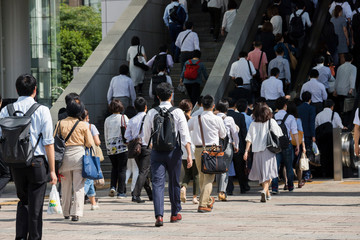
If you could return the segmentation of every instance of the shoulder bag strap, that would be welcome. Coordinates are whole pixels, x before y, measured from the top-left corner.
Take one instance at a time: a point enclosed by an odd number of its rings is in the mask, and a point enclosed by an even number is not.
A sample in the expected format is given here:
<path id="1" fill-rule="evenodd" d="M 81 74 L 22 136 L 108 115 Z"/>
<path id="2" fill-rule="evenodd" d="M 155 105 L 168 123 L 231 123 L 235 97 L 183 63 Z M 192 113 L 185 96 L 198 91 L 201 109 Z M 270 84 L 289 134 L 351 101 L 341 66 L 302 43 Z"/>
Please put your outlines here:
<path id="1" fill-rule="evenodd" d="M 122 114 L 121 119 L 121 127 L 123 127 L 127 128 L 126 123 L 124 116 L 124 114 Z"/>
<path id="2" fill-rule="evenodd" d="M 180 49 L 181 48 L 185 40 L 192 31 L 189 31 L 185 36 L 182 41 L 181 45 Z"/>
<path id="3" fill-rule="evenodd" d="M 330 122 L 332 123 L 334 116 L 335 111 L 332 112 L 331 121 Z"/>
<path id="4" fill-rule="evenodd" d="M 56 131 L 57 135 L 59 135 L 60 136 L 60 138 L 61 136 L 62 138 L 60 129 L 61 119 L 56 126 L 55 131 L 54 129 L 54 134 Z"/>
<path id="5" fill-rule="evenodd" d="M 31 109 L 27 109 L 29 110 L 23 115 L 26 116 L 31 116 L 37 109 L 38 107 L 39 109 L 40 105 L 39 103 L 35 103 L 29 108 Z"/>
<path id="6" fill-rule="evenodd" d="M 265 52 L 261 51 L 261 54 L 258 67 L 259 72 L 260 72 L 260 68 L 263 54 Z"/>
<path id="7" fill-rule="evenodd" d="M 141 126 L 139 131 L 139 135 L 141 135 L 142 134 L 143 126 L 146 115 L 142 118 Z"/>
<path id="8" fill-rule="evenodd" d="M 203 148 L 205 148 L 205 142 L 204 137 L 202 124 L 201 119 L 201 114 L 200 116 L 199 114 L 198 119 L 200 130 L 201 136 Z"/>
<path id="9" fill-rule="evenodd" d="M 13 104 L 8 104 L 7 107 L 8 112 L 9 116 L 13 116 L 15 114 L 15 110 Z"/>
<path id="10" fill-rule="evenodd" d="M 77 122 L 76 122 L 67 136 L 64 141 L 66 142 L 64 143 L 66 143 L 72 134 L 76 127 L 79 123 L 81 121 L 77 120 Z"/>
<path id="11" fill-rule="evenodd" d="M 286 114 L 281 122 L 281 123 L 285 123 L 285 122 L 289 115 L 287 112 Z"/>
<path id="12" fill-rule="evenodd" d="M 248 64 L 249 72 L 251 77 L 253 75 L 251 69 L 250 65 L 249 60 L 246 60 Z"/>

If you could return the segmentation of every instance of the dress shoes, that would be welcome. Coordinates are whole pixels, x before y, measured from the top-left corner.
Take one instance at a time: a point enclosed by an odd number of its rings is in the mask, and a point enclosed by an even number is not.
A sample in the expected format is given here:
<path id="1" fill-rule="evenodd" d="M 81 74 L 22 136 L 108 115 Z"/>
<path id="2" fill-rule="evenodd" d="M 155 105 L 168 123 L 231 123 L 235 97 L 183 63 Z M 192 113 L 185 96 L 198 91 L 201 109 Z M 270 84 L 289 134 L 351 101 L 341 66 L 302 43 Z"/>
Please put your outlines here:
<path id="1" fill-rule="evenodd" d="M 163 226 L 163 217 L 162 216 L 158 216 L 156 219 L 155 225 L 156 227 L 160 227 Z"/>
<path id="2" fill-rule="evenodd" d="M 218 197 L 219 201 L 227 201 L 227 198 L 225 193 L 223 192 L 219 192 Z"/>
<path id="3" fill-rule="evenodd" d="M 75 216 L 77 215 L 73 216 L 72 215 L 71 221 L 75 221 L 75 222 L 79 221 L 79 216 Z"/>
<path id="4" fill-rule="evenodd" d="M 70 216 L 64 216 L 65 221 L 66 220 L 70 219 Z"/>
<path id="5" fill-rule="evenodd" d="M 302 188 L 305 184 L 305 182 L 303 181 L 299 181 L 298 186 L 298 188 Z"/>
<path id="6" fill-rule="evenodd" d="M 211 197 L 211 202 L 207 207 L 211 209 L 213 209 L 213 206 L 215 202 L 215 198 L 213 197 Z"/>
<path id="7" fill-rule="evenodd" d="M 172 223 L 182 220 L 182 216 L 179 212 L 176 216 L 171 216 L 170 221 Z"/>
<path id="8" fill-rule="evenodd" d="M 132 202 L 140 203 L 144 203 L 145 201 L 146 200 L 142 200 L 140 197 L 134 196 L 132 198 Z"/>
<path id="9" fill-rule="evenodd" d="M 198 212 L 201 213 L 205 213 L 213 211 L 212 210 L 212 208 L 206 207 L 198 207 Z"/>

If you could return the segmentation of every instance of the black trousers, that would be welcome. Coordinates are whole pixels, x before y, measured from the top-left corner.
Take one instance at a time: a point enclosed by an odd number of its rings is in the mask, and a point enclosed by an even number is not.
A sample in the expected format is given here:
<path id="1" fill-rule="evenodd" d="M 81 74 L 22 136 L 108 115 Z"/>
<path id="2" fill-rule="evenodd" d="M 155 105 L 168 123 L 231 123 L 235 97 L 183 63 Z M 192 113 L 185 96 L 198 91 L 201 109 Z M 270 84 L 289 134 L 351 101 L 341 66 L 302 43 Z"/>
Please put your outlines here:
<path id="1" fill-rule="evenodd" d="M 10 171 L 8 166 L 1 160 L 0 161 L 0 197 L 3 190 L 9 181 L 10 179 Z"/>
<path id="2" fill-rule="evenodd" d="M 217 8 L 209 7 L 208 10 L 209 10 L 210 18 L 210 28 L 214 30 L 213 35 L 214 40 L 217 40 L 219 36 L 221 24 L 221 8 Z"/>
<path id="3" fill-rule="evenodd" d="M 194 106 L 195 106 L 199 98 L 201 93 L 200 90 L 200 84 L 198 83 L 193 83 L 189 84 L 184 84 L 185 86 L 191 101 L 193 105 Z"/>
<path id="4" fill-rule="evenodd" d="M 243 160 L 243 157 L 244 153 L 243 153 L 237 152 L 239 153 L 234 153 L 233 158 L 233 162 L 236 175 L 236 177 L 238 180 L 240 187 L 240 189 L 242 193 L 245 192 L 246 189 L 248 184 L 248 177 L 246 173 L 246 161 Z"/>
<path id="5" fill-rule="evenodd" d="M 127 162 L 128 158 L 128 154 L 127 152 L 123 152 L 123 153 L 113 155 L 109 155 L 112 164 L 111 177 L 111 188 L 115 188 L 115 190 L 117 186 L 117 192 L 123 194 L 127 193 L 126 192 L 126 182 L 125 184 L 126 176 Z"/>
<path id="6" fill-rule="evenodd" d="M 323 104 L 323 102 L 321 102 L 313 103 L 313 102 L 309 105 L 315 106 L 316 110 L 316 114 L 317 114 L 323 110 L 324 109 Z"/>
<path id="7" fill-rule="evenodd" d="M 44 156 L 38 156 L 33 159 L 32 166 L 23 168 L 11 168 L 14 181 L 16 187 L 17 195 L 20 200 L 17 207 L 16 224 L 16 239 L 42 239 L 42 226 L 43 222 L 42 219 L 44 198 L 46 190 L 46 184 L 49 179 L 49 172 L 47 163 Z"/>
<path id="8" fill-rule="evenodd" d="M 139 169 L 139 173 L 134 190 L 133 191 L 133 196 L 138 197 L 140 197 L 143 186 L 145 190 L 150 199 L 152 198 L 152 191 L 150 185 L 150 180 L 149 176 L 150 168 L 150 161 L 151 149 L 149 149 L 145 146 L 144 145 L 141 149 L 141 153 L 137 158 L 136 156 L 135 161 Z"/>

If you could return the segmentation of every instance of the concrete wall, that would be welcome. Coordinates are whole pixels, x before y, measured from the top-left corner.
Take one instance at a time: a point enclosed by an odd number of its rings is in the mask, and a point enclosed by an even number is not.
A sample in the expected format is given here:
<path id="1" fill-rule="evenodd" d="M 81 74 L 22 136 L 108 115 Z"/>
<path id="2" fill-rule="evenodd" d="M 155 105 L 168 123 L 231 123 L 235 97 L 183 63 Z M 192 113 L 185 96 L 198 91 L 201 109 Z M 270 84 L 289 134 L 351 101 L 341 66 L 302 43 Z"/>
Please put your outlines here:
<path id="1" fill-rule="evenodd" d="M 118 18 L 125 10 L 128 6 L 130 4 L 131 0 L 102 0 L 101 3 L 101 8 L 102 28 L 102 37 L 104 38 L 111 29 L 113 25 L 114 25 Z"/>
<path id="2" fill-rule="evenodd" d="M 79 93 L 82 99 L 89 111 L 91 120 L 95 124 L 102 122 L 107 108 L 107 102 L 106 98 L 107 92 L 111 78 L 118 74 L 118 69 L 120 65 L 126 62 L 126 54 L 130 44 L 131 38 L 135 35 L 139 36 L 148 56 L 152 56 L 158 52 L 158 45 L 164 41 L 166 32 L 162 21 L 162 17 L 165 5 L 165 2 L 161 0 L 133 0 L 116 22 L 108 33 L 68 86 L 51 109 L 52 118 L 54 122 L 57 120 L 57 113 L 59 109 L 65 106 L 64 98 L 68 93 L 73 92 Z"/>
<path id="3" fill-rule="evenodd" d="M 256 33 L 257 27 L 261 20 L 261 12 L 265 10 L 269 2 L 268 0 L 243 0 L 238 10 L 238 13 L 220 51 L 201 95 L 209 94 L 215 97 L 216 102 L 226 94 L 227 90 L 232 84 L 229 79 L 229 73 L 232 63 L 238 59 L 238 53 L 243 50 L 248 52 L 251 47 L 251 45 Z"/>

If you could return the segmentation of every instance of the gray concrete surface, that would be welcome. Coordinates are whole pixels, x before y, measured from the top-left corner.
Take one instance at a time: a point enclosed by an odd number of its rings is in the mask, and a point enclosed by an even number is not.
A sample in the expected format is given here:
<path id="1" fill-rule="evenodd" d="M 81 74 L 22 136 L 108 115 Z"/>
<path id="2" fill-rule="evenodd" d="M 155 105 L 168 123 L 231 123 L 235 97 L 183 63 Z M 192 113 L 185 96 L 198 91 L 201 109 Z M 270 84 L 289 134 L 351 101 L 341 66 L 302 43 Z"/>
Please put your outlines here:
<path id="1" fill-rule="evenodd" d="M 153 204 L 148 201 L 144 204 L 132 203 L 130 197 L 123 199 L 111 198 L 107 196 L 108 189 L 99 190 L 98 194 L 101 208 L 97 211 L 91 211 L 89 204 L 85 205 L 84 217 L 75 223 L 64 219 L 59 215 L 47 215 L 45 212 L 47 208 L 47 200 L 44 210 L 44 226 L 43 239 L 161 239 L 212 239 L 341 239 L 360 239 L 360 179 L 347 179 L 343 182 L 335 182 L 331 180 L 319 180 L 307 184 L 301 189 L 296 189 L 292 192 L 281 191 L 280 195 L 273 196 L 271 201 L 260 203 L 260 187 L 254 182 L 250 183 L 252 188 L 248 194 L 240 195 L 238 185 L 233 196 L 228 196 L 229 202 L 216 202 L 212 213 L 197 213 L 197 206 L 191 203 L 192 189 L 188 189 L 188 202 L 182 205 L 183 221 L 176 223 L 170 223 L 170 205 L 168 197 L 165 198 L 165 207 L 164 226 L 160 228 L 154 228 Z M 10 184 L 6 188 L 3 196 L 0 200 L 2 207 L 0 211 L 0 239 L 14 239 L 15 226 L 16 206 L 13 201 L 16 200 L 14 185 Z"/>

